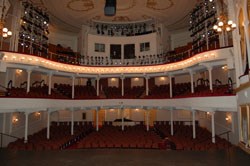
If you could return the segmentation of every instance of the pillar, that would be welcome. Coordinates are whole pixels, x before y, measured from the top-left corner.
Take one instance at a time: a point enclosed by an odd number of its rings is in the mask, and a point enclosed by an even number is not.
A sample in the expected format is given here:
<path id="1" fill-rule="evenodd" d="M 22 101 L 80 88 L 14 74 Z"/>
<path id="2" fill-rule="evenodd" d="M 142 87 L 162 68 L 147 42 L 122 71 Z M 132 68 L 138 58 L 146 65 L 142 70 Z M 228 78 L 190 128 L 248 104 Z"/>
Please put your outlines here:
<path id="1" fill-rule="evenodd" d="M 48 82 L 49 80 L 48 85 L 49 83 L 48 88 L 48 94 L 51 95 L 52 83 L 52 74 L 49 74 L 49 78 Z"/>
<path id="2" fill-rule="evenodd" d="M 28 121 L 29 113 L 27 112 L 25 112 L 25 132 L 24 139 L 24 143 L 27 143 L 28 141 Z"/>
<path id="3" fill-rule="evenodd" d="M 122 86 L 121 89 L 121 95 L 124 96 L 124 77 L 121 77 L 122 84 L 120 85 Z"/>
<path id="4" fill-rule="evenodd" d="M 193 73 L 194 72 L 190 71 L 191 85 L 191 92 L 193 95 L 194 91 L 194 86 L 193 81 L 194 83 Z"/>
<path id="5" fill-rule="evenodd" d="M 169 79 L 170 83 L 169 81 L 170 91 L 170 98 L 174 97 L 173 96 L 172 85 L 172 77 L 173 76 L 169 75 Z"/>
<path id="6" fill-rule="evenodd" d="M 50 139 L 50 116 L 51 112 L 49 111 L 47 111 L 47 139 Z"/>
<path id="7" fill-rule="evenodd" d="M 211 112 L 211 122 L 212 136 L 212 143 L 215 143 L 215 127 L 214 116 L 215 112 Z"/>
<path id="8" fill-rule="evenodd" d="M 213 91 L 212 77 L 212 67 L 210 67 L 208 68 L 209 76 L 209 82 L 210 90 Z"/>
<path id="9" fill-rule="evenodd" d="M 75 84 L 75 77 L 72 77 L 72 99 L 74 99 L 75 95 L 75 86 L 74 88 Z"/>
<path id="10" fill-rule="evenodd" d="M 170 115 L 171 118 L 171 122 L 170 120 L 171 126 L 171 133 L 172 137 L 174 134 L 173 121 L 173 110 L 170 110 L 171 116 Z"/>
<path id="11" fill-rule="evenodd" d="M 30 79 L 32 70 L 31 72 L 31 70 L 27 70 L 27 91 L 25 92 L 29 93 L 30 91 Z"/>
<path id="12" fill-rule="evenodd" d="M 192 119 L 193 133 L 193 139 L 197 138 L 196 137 L 196 128 L 195 119 L 195 115 L 196 111 L 194 110 L 192 110 Z"/>
<path id="13" fill-rule="evenodd" d="M 148 79 L 150 78 L 146 76 L 145 78 L 146 82 L 146 96 L 150 95 L 149 94 L 149 88 Z"/>
<path id="14" fill-rule="evenodd" d="M 71 114 L 71 135 L 74 135 L 74 111 L 72 109 Z"/>
<path id="15" fill-rule="evenodd" d="M 96 95 L 99 96 L 100 91 L 99 93 L 99 88 L 100 84 L 99 86 L 100 82 L 100 78 L 98 77 L 96 78 L 97 84 L 96 91 Z"/>

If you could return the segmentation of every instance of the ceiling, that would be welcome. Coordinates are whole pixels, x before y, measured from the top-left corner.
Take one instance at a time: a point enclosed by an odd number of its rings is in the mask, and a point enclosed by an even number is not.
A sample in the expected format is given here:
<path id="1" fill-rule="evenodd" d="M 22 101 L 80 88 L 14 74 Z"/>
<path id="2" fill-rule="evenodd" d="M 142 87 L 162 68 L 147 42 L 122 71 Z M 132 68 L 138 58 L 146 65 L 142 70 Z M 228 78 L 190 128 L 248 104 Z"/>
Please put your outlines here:
<path id="1" fill-rule="evenodd" d="M 117 7 L 115 16 L 104 16 L 104 10 L 105 0 L 32 0 L 36 6 L 37 5 L 46 8 L 51 18 L 51 24 L 53 28 L 57 28 L 73 32 L 78 32 L 83 24 L 90 25 L 91 21 L 94 20 L 108 22 L 130 22 L 147 20 L 152 18 L 160 22 L 164 23 L 166 27 L 170 30 L 175 30 L 182 29 L 188 26 L 189 14 L 194 7 L 198 0 L 117 0 Z"/>

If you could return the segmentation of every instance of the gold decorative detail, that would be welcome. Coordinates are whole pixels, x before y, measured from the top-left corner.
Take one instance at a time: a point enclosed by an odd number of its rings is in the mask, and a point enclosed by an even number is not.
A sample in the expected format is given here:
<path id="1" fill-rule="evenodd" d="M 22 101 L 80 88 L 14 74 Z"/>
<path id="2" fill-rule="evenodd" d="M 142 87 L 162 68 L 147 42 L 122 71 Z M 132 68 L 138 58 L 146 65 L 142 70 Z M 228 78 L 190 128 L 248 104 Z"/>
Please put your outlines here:
<path id="1" fill-rule="evenodd" d="M 128 7 L 122 8 L 117 7 L 117 9 L 115 10 L 119 11 L 123 11 L 128 10 L 132 8 L 136 5 L 136 0 L 132 0 L 132 2 Z"/>
<path id="2" fill-rule="evenodd" d="M 174 4 L 172 0 L 168 0 L 168 3 L 166 1 L 166 4 L 168 4 L 167 6 L 163 7 L 157 3 L 157 0 L 147 0 L 146 7 L 150 9 L 157 10 L 166 10 L 172 7 Z"/>
<path id="3" fill-rule="evenodd" d="M 145 19 L 152 19 L 152 16 L 144 15 L 142 15 L 142 18 Z"/>
<path id="4" fill-rule="evenodd" d="M 111 21 L 116 22 L 122 22 L 131 21 L 129 17 L 127 16 L 115 16 L 113 20 Z"/>
<path id="5" fill-rule="evenodd" d="M 94 8 L 94 4 L 92 0 L 72 0 L 68 2 L 67 7 L 68 9 L 79 12 L 92 10 Z M 79 4 L 79 8 L 74 8 L 73 5 L 74 3 L 78 2 L 82 3 L 81 6 Z"/>
<path id="6" fill-rule="evenodd" d="M 101 18 L 101 16 L 99 15 L 95 16 L 91 19 L 94 20 L 100 20 Z"/>

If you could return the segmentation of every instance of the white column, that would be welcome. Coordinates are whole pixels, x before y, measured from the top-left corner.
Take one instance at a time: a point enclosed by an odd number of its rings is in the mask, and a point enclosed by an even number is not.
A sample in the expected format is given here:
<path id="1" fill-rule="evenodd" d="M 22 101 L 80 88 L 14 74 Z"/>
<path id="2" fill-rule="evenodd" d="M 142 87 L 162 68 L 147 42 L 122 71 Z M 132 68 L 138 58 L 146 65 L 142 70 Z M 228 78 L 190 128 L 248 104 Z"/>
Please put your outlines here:
<path id="1" fill-rule="evenodd" d="M 100 85 L 99 84 L 100 78 L 96 78 L 97 83 L 96 92 L 97 94 L 95 95 L 99 96 L 99 87 Z"/>
<path id="2" fill-rule="evenodd" d="M 122 131 L 124 131 L 124 109 L 122 107 L 121 110 L 122 118 L 121 116 L 122 122 Z"/>
<path id="3" fill-rule="evenodd" d="M 6 113 L 3 113 L 3 117 L 2 126 L 2 133 L 5 133 L 6 131 Z"/>
<path id="4" fill-rule="evenodd" d="M 209 82 L 210 90 L 213 91 L 213 87 L 212 76 L 212 67 L 210 67 L 208 68 L 209 76 Z"/>
<path id="5" fill-rule="evenodd" d="M 172 85 L 172 77 L 173 76 L 169 75 L 169 84 L 170 88 L 169 86 L 170 90 L 170 98 L 174 97 L 173 96 Z"/>
<path id="6" fill-rule="evenodd" d="M 193 85 L 194 80 L 193 76 L 193 72 L 191 70 L 190 74 L 191 80 L 191 93 L 194 93 L 194 83 Z"/>
<path id="7" fill-rule="evenodd" d="M 12 123 L 13 117 L 13 113 L 11 111 L 10 115 L 9 124 L 9 133 L 11 136 L 13 125 L 13 121 Z"/>
<path id="8" fill-rule="evenodd" d="M 214 116 L 215 112 L 211 112 L 211 121 L 212 135 L 212 143 L 215 143 L 215 127 Z"/>
<path id="9" fill-rule="evenodd" d="M 74 135 L 74 111 L 72 109 L 71 114 L 71 135 Z"/>
<path id="10" fill-rule="evenodd" d="M 147 126 L 145 127 L 147 127 L 147 131 L 149 131 L 149 118 L 150 110 L 147 110 L 146 113 L 147 123 L 146 121 Z"/>
<path id="11" fill-rule="evenodd" d="M 25 112 L 25 132 L 24 139 L 24 143 L 27 143 L 28 141 L 28 121 L 29 113 Z"/>
<path id="12" fill-rule="evenodd" d="M 72 77 L 72 99 L 74 99 L 75 95 L 75 87 L 74 89 L 75 83 L 75 77 Z"/>
<path id="13" fill-rule="evenodd" d="M 99 131 L 99 117 L 98 113 L 99 111 L 97 107 L 96 112 L 96 131 Z"/>
<path id="14" fill-rule="evenodd" d="M 192 119 L 193 133 L 193 139 L 197 138 L 196 137 L 196 128 L 195 119 L 195 115 L 196 111 L 194 110 L 192 110 Z"/>
<path id="15" fill-rule="evenodd" d="M 30 92 L 30 80 L 31 74 L 31 70 L 27 70 L 27 92 L 26 90 L 27 93 Z"/>
<path id="16" fill-rule="evenodd" d="M 150 79 L 146 76 L 145 78 L 146 82 L 146 96 L 150 95 L 149 94 L 149 88 L 148 79 Z"/>
<path id="17" fill-rule="evenodd" d="M 48 88 L 48 94 L 51 95 L 52 81 L 52 74 L 49 74 L 49 78 L 48 82 L 49 80 L 48 85 L 49 83 Z"/>
<path id="18" fill-rule="evenodd" d="M 171 126 L 171 134 L 173 137 L 174 133 L 173 122 L 173 110 L 170 110 L 171 116 L 171 122 L 170 120 Z"/>
<path id="19" fill-rule="evenodd" d="M 47 111 L 47 139 L 50 139 L 50 116 L 51 112 L 49 111 Z"/>
<path id="20" fill-rule="evenodd" d="M 122 85 L 121 90 L 121 95 L 124 96 L 124 77 L 121 77 L 122 84 L 121 87 Z"/>

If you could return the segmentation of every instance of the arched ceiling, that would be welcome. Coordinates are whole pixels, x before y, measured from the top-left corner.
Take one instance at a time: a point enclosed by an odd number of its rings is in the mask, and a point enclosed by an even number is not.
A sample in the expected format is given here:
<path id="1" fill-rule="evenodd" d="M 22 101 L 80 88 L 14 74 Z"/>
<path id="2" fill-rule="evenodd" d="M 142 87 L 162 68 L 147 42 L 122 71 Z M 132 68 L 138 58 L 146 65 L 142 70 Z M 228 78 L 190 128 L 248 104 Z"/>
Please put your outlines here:
<path id="1" fill-rule="evenodd" d="M 130 22 L 147 20 L 151 18 L 163 23 L 172 30 L 176 29 L 180 29 L 188 26 L 189 13 L 194 7 L 198 0 L 117 0 L 117 8 L 115 16 L 104 16 L 104 10 L 105 0 L 32 0 L 35 4 L 43 7 L 47 9 L 51 17 L 51 22 L 52 26 L 55 26 L 66 30 L 75 31 L 79 30 L 83 24 L 89 25 L 92 20 L 97 20 L 107 22 Z"/>

